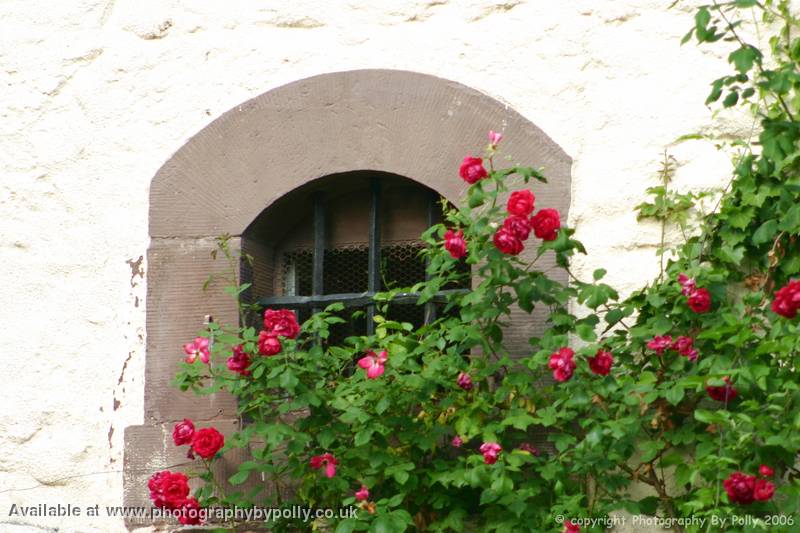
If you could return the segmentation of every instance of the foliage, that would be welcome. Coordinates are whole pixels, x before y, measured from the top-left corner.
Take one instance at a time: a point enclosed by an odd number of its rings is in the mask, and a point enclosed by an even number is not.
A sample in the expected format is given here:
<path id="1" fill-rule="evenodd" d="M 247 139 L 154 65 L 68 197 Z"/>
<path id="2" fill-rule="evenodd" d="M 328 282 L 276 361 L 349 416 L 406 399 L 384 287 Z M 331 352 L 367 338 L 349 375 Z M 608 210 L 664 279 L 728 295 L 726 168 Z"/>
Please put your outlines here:
<path id="1" fill-rule="evenodd" d="M 570 228 L 561 227 L 554 239 L 542 241 L 531 258 L 501 252 L 495 236 L 508 214 L 502 200 L 512 189 L 545 187 L 541 171 L 525 167 L 493 169 L 497 138 L 487 148 L 489 167 L 481 178 L 472 160 L 465 205 L 445 210 L 444 221 L 422 235 L 430 280 L 413 287 L 422 305 L 463 276 L 455 264 L 466 259 L 475 278 L 471 292 L 449 294 L 438 320 L 419 328 L 385 318 L 388 304 L 399 289 L 376 296 L 375 335 L 349 338 L 340 346 L 326 342 L 331 328 L 341 320 L 342 305 L 333 305 L 304 322 L 297 337 L 280 336 L 280 353 L 262 357 L 257 327 L 211 325 L 202 335 L 211 339 L 211 365 L 185 363 L 176 383 L 204 395 L 225 390 L 237 397 L 242 417 L 249 422 L 224 448 L 247 447 L 253 456 L 227 481 L 236 488 L 263 475 L 269 483 L 256 483 L 254 489 L 227 492 L 207 484 L 198 496 L 202 504 L 338 507 L 359 504 L 358 517 L 326 522 L 337 531 L 561 531 L 567 518 L 589 530 L 588 519 L 602 520 L 618 509 L 674 520 L 678 531 L 792 531 L 800 503 L 797 458 L 800 441 L 800 391 L 798 387 L 799 320 L 772 312 L 773 293 L 800 271 L 800 148 L 800 92 L 800 35 L 788 1 L 733 0 L 700 7 L 687 39 L 735 47 L 728 56 L 734 72 L 713 82 L 708 102 L 749 107 L 761 124 L 758 143 L 736 140 L 741 149 L 728 190 L 666 262 L 662 245 L 662 273 L 653 283 L 622 300 L 597 269 L 591 281 L 577 279 L 568 269 L 573 255 L 586 252 Z M 652 203 L 639 205 L 639 216 L 683 226 L 699 196 L 669 191 L 670 160 L 667 156 Z M 513 309 L 545 315 L 547 328 L 528 339 L 528 350 L 511 352 L 504 334 Z M 734 471 L 755 476 L 763 463 L 776 471 L 758 478 L 759 487 L 776 487 L 750 504 L 729 496 Z M 766 54 L 742 38 L 743 16 L 751 12 L 777 31 Z M 250 362 L 246 375 L 226 369 L 225 362 L 239 344 Z M 371 379 L 357 362 L 370 352 L 387 351 L 386 362 L 366 361 L 383 372 Z M 441 243 L 463 230 L 467 257 L 458 260 Z M 309 462 L 329 452 L 337 460 L 332 478 Z M 613 366 L 607 376 L 595 366 L 598 352 L 613 354 Z M 568 284 L 542 267 L 548 257 L 570 275 Z M 284 520 L 271 525 L 277 530 L 310 527 Z M 574 373 L 566 362 L 565 347 L 574 349 Z M 502 451 L 489 452 L 486 443 L 498 443 Z M 577 316 L 575 301 L 590 312 Z M 355 497 L 363 484 L 370 495 Z M 230 290 L 238 297 L 246 286 Z"/>

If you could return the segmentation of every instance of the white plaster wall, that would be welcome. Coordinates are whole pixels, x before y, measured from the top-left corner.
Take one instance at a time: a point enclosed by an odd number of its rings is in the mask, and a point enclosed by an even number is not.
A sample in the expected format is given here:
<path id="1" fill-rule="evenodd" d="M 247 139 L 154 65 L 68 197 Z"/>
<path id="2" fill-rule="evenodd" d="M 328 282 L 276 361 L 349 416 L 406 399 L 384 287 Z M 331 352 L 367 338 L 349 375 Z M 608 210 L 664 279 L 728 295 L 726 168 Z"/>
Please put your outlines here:
<path id="1" fill-rule="evenodd" d="M 610 280 L 625 291 L 637 287 L 657 272 L 655 249 L 659 233 L 654 226 L 637 224 L 631 208 L 643 200 L 644 189 L 653 184 L 663 148 L 684 132 L 717 132 L 703 103 L 710 80 L 727 69 L 717 46 L 712 53 L 678 43 L 692 22 L 691 1 L 667 11 L 668 0 L 261 0 L 0 0 L 0 329 L 0 531 L 42 530 L 109 532 L 125 530 L 120 519 L 8 517 L 10 505 L 67 504 L 89 507 L 122 504 L 122 438 L 124 426 L 142 423 L 146 263 L 149 181 L 161 164 L 192 135 L 230 107 L 277 86 L 319 73 L 360 68 L 395 68 L 427 73 L 461 82 L 505 102 L 538 125 L 574 158 L 571 221 L 591 253 L 576 269 L 587 277 L 595 267 L 608 267 Z M 707 145 L 678 146 L 673 152 L 682 165 L 676 183 L 685 186 L 715 186 L 724 182 L 730 170 L 728 159 Z M 751 122 L 733 114 L 723 122 L 724 131 L 747 131 Z"/>

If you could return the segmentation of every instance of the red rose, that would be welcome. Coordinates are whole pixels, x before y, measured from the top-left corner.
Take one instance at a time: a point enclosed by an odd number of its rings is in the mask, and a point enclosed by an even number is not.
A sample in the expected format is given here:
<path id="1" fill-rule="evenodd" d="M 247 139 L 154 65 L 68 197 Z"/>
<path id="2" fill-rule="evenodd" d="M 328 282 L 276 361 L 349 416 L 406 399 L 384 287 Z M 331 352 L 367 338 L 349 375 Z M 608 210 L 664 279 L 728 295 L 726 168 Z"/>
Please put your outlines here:
<path id="1" fill-rule="evenodd" d="M 464 158 L 464 159 L 460 167 L 459 172 L 461 178 L 469 184 L 473 184 L 489 175 L 482 164 L 482 159 L 469 156 Z"/>
<path id="2" fill-rule="evenodd" d="M 564 529 L 563 533 L 580 533 L 580 526 L 570 520 L 566 520 L 564 523 Z"/>
<path id="3" fill-rule="evenodd" d="M 276 355 L 282 350 L 282 346 L 278 338 L 269 332 L 263 330 L 259 332 L 258 346 L 260 355 L 271 356 Z"/>
<path id="4" fill-rule="evenodd" d="M 598 350 L 595 356 L 588 359 L 590 370 L 594 373 L 600 375 L 608 375 L 613 364 L 613 357 L 612 353 L 608 351 Z"/>
<path id="5" fill-rule="evenodd" d="M 526 216 L 511 215 L 506 218 L 504 222 L 503 227 L 509 230 L 515 237 L 521 241 L 526 240 L 529 236 L 531 229 L 530 222 Z"/>
<path id="6" fill-rule="evenodd" d="M 794 319 L 800 309 L 800 280 L 794 280 L 775 292 L 775 298 L 771 305 L 772 311 L 780 315 L 790 319 Z"/>
<path id="7" fill-rule="evenodd" d="M 216 454 L 224 445 L 224 437 L 216 428 L 204 428 L 195 432 L 192 442 L 192 447 L 193 451 L 205 459 L 212 459 Z"/>
<path id="8" fill-rule="evenodd" d="M 555 239 L 561 226 L 560 215 L 558 211 L 554 209 L 547 208 L 542 209 L 531 218 L 531 223 L 536 237 L 546 241 L 550 241 Z"/>
<path id="9" fill-rule="evenodd" d="M 573 361 L 574 351 L 567 347 L 564 347 L 551 355 L 548 366 L 553 372 L 553 376 L 556 381 L 565 382 L 571 378 L 576 367 L 576 363 Z"/>
<path id="10" fill-rule="evenodd" d="M 457 377 L 457 385 L 461 388 L 466 391 L 470 391 L 473 387 L 473 383 L 471 377 L 468 373 L 461 372 Z"/>
<path id="11" fill-rule="evenodd" d="M 231 371 L 246 376 L 250 375 L 250 373 L 247 369 L 251 362 L 247 353 L 245 353 L 242 345 L 238 345 L 233 348 L 233 354 L 227 361 L 227 368 Z"/>
<path id="12" fill-rule="evenodd" d="M 726 384 L 723 386 L 707 386 L 706 390 L 709 396 L 716 401 L 725 402 L 732 402 L 738 395 L 737 390 L 731 385 L 728 376 L 722 379 Z"/>
<path id="13" fill-rule="evenodd" d="M 454 259 L 459 259 L 466 255 L 467 247 L 464 237 L 463 230 L 459 229 L 457 233 L 451 229 L 446 231 L 444 238 L 444 247 Z"/>
<path id="14" fill-rule="evenodd" d="M 656 336 L 647 343 L 648 348 L 655 351 L 660 357 L 666 349 L 671 347 L 673 340 L 671 336 L 667 335 L 668 336 Z"/>
<path id="15" fill-rule="evenodd" d="M 329 478 L 335 477 L 336 471 L 336 467 L 339 463 L 331 453 L 325 453 L 321 455 L 311 457 L 309 463 L 311 468 L 317 470 L 324 468 L 324 475 Z"/>
<path id="16" fill-rule="evenodd" d="M 708 290 L 704 288 L 697 289 L 688 296 L 687 302 L 690 308 L 696 313 L 704 313 L 710 310 L 711 306 L 711 296 Z"/>
<path id="17" fill-rule="evenodd" d="M 173 439 L 176 446 L 186 445 L 191 443 L 194 433 L 195 428 L 191 420 L 185 418 L 183 421 L 176 424 L 173 431 Z"/>
<path id="18" fill-rule="evenodd" d="M 517 238 L 507 227 L 501 227 L 496 232 L 493 239 L 494 244 L 498 250 L 507 255 L 518 255 L 524 248 L 522 241 Z"/>
<path id="19" fill-rule="evenodd" d="M 527 217 L 534 211 L 535 196 L 530 190 L 521 190 L 512 192 L 507 203 L 507 211 L 512 215 Z"/>
<path id="20" fill-rule="evenodd" d="M 195 497 L 185 499 L 178 507 L 179 509 L 178 519 L 181 524 L 186 525 L 197 525 L 204 522 L 204 511 Z"/>
<path id="21" fill-rule="evenodd" d="M 763 477 L 772 477 L 774 474 L 774 470 L 770 467 L 766 465 L 762 464 L 759 468 L 759 474 Z"/>
<path id="22" fill-rule="evenodd" d="M 769 501 L 773 497 L 775 489 L 775 485 L 771 482 L 763 479 L 757 479 L 755 483 L 753 494 L 754 499 L 758 501 Z"/>
<path id="23" fill-rule="evenodd" d="M 162 471 L 153 475 L 148 482 L 148 487 L 150 491 L 150 497 L 155 507 L 173 509 L 177 508 L 180 504 L 188 495 L 190 490 L 187 476 L 179 472 Z"/>
<path id="24" fill-rule="evenodd" d="M 274 336 L 281 336 L 293 339 L 297 336 L 300 330 L 295 314 L 291 310 L 285 309 L 276 310 L 268 309 L 264 313 L 264 317 L 263 321 L 265 330 Z"/>
<path id="25" fill-rule="evenodd" d="M 756 481 L 756 477 L 744 474 L 740 472 L 734 472 L 728 478 L 723 481 L 723 485 L 728 495 L 729 500 L 733 503 L 744 504 L 751 504 L 754 500 L 754 493 Z"/>

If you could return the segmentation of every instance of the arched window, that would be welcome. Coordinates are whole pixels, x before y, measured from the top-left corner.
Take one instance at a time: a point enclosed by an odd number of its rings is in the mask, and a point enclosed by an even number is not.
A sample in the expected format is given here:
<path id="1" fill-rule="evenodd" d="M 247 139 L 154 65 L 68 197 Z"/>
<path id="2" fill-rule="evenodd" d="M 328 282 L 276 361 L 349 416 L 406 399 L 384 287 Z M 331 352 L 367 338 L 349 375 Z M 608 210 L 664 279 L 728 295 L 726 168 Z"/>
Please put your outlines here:
<path id="1" fill-rule="evenodd" d="M 408 287 L 425 280 L 425 263 L 420 253 L 422 249 L 421 234 L 441 217 L 441 197 L 434 191 L 409 179 L 384 172 L 359 171 L 325 177 L 289 193 L 259 215 L 243 236 L 243 251 L 253 257 L 253 269 L 245 269 L 242 277 L 253 284 L 249 297 L 264 307 L 295 308 L 302 322 L 313 312 L 335 302 L 345 304 L 347 321 L 333 329 L 330 342 L 338 342 L 351 335 L 370 335 L 374 330 L 372 297 L 376 292 Z M 420 326 L 436 317 L 436 300 L 423 306 L 416 305 L 418 294 L 403 292 L 390 305 L 387 318 Z M 466 288 L 467 282 L 448 289 Z M 462 271 L 468 272 L 467 264 L 461 264 Z"/>

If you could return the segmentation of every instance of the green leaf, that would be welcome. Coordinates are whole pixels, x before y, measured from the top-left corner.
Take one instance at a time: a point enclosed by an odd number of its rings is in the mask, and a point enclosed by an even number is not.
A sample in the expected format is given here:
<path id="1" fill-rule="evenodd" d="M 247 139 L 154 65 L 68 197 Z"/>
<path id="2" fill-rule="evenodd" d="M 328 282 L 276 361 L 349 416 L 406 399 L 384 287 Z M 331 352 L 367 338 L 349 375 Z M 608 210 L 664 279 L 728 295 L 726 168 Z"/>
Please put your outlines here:
<path id="1" fill-rule="evenodd" d="M 228 480 L 231 485 L 238 485 L 246 481 L 251 471 L 249 470 L 240 470 L 235 474 L 231 476 Z"/>
<path id="2" fill-rule="evenodd" d="M 601 268 L 597 269 L 593 272 L 593 277 L 596 281 L 601 279 L 606 275 L 607 271 L 606 269 Z"/>
<path id="3" fill-rule="evenodd" d="M 784 214 L 778 227 L 779 230 L 794 234 L 800 233 L 800 203 L 793 206 Z"/>
<path id="4" fill-rule="evenodd" d="M 778 222 L 774 218 L 763 223 L 754 233 L 752 239 L 753 244 L 757 246 L 772 240 L 778 228 Z"/>
<path id="5" fill-rule="evenodd" d="M 351 518 L 342 521 L 338 524 L 336 528 L 334 533 L 350 533 L 355 530 L 358 523 L 357 520 Z"/>

